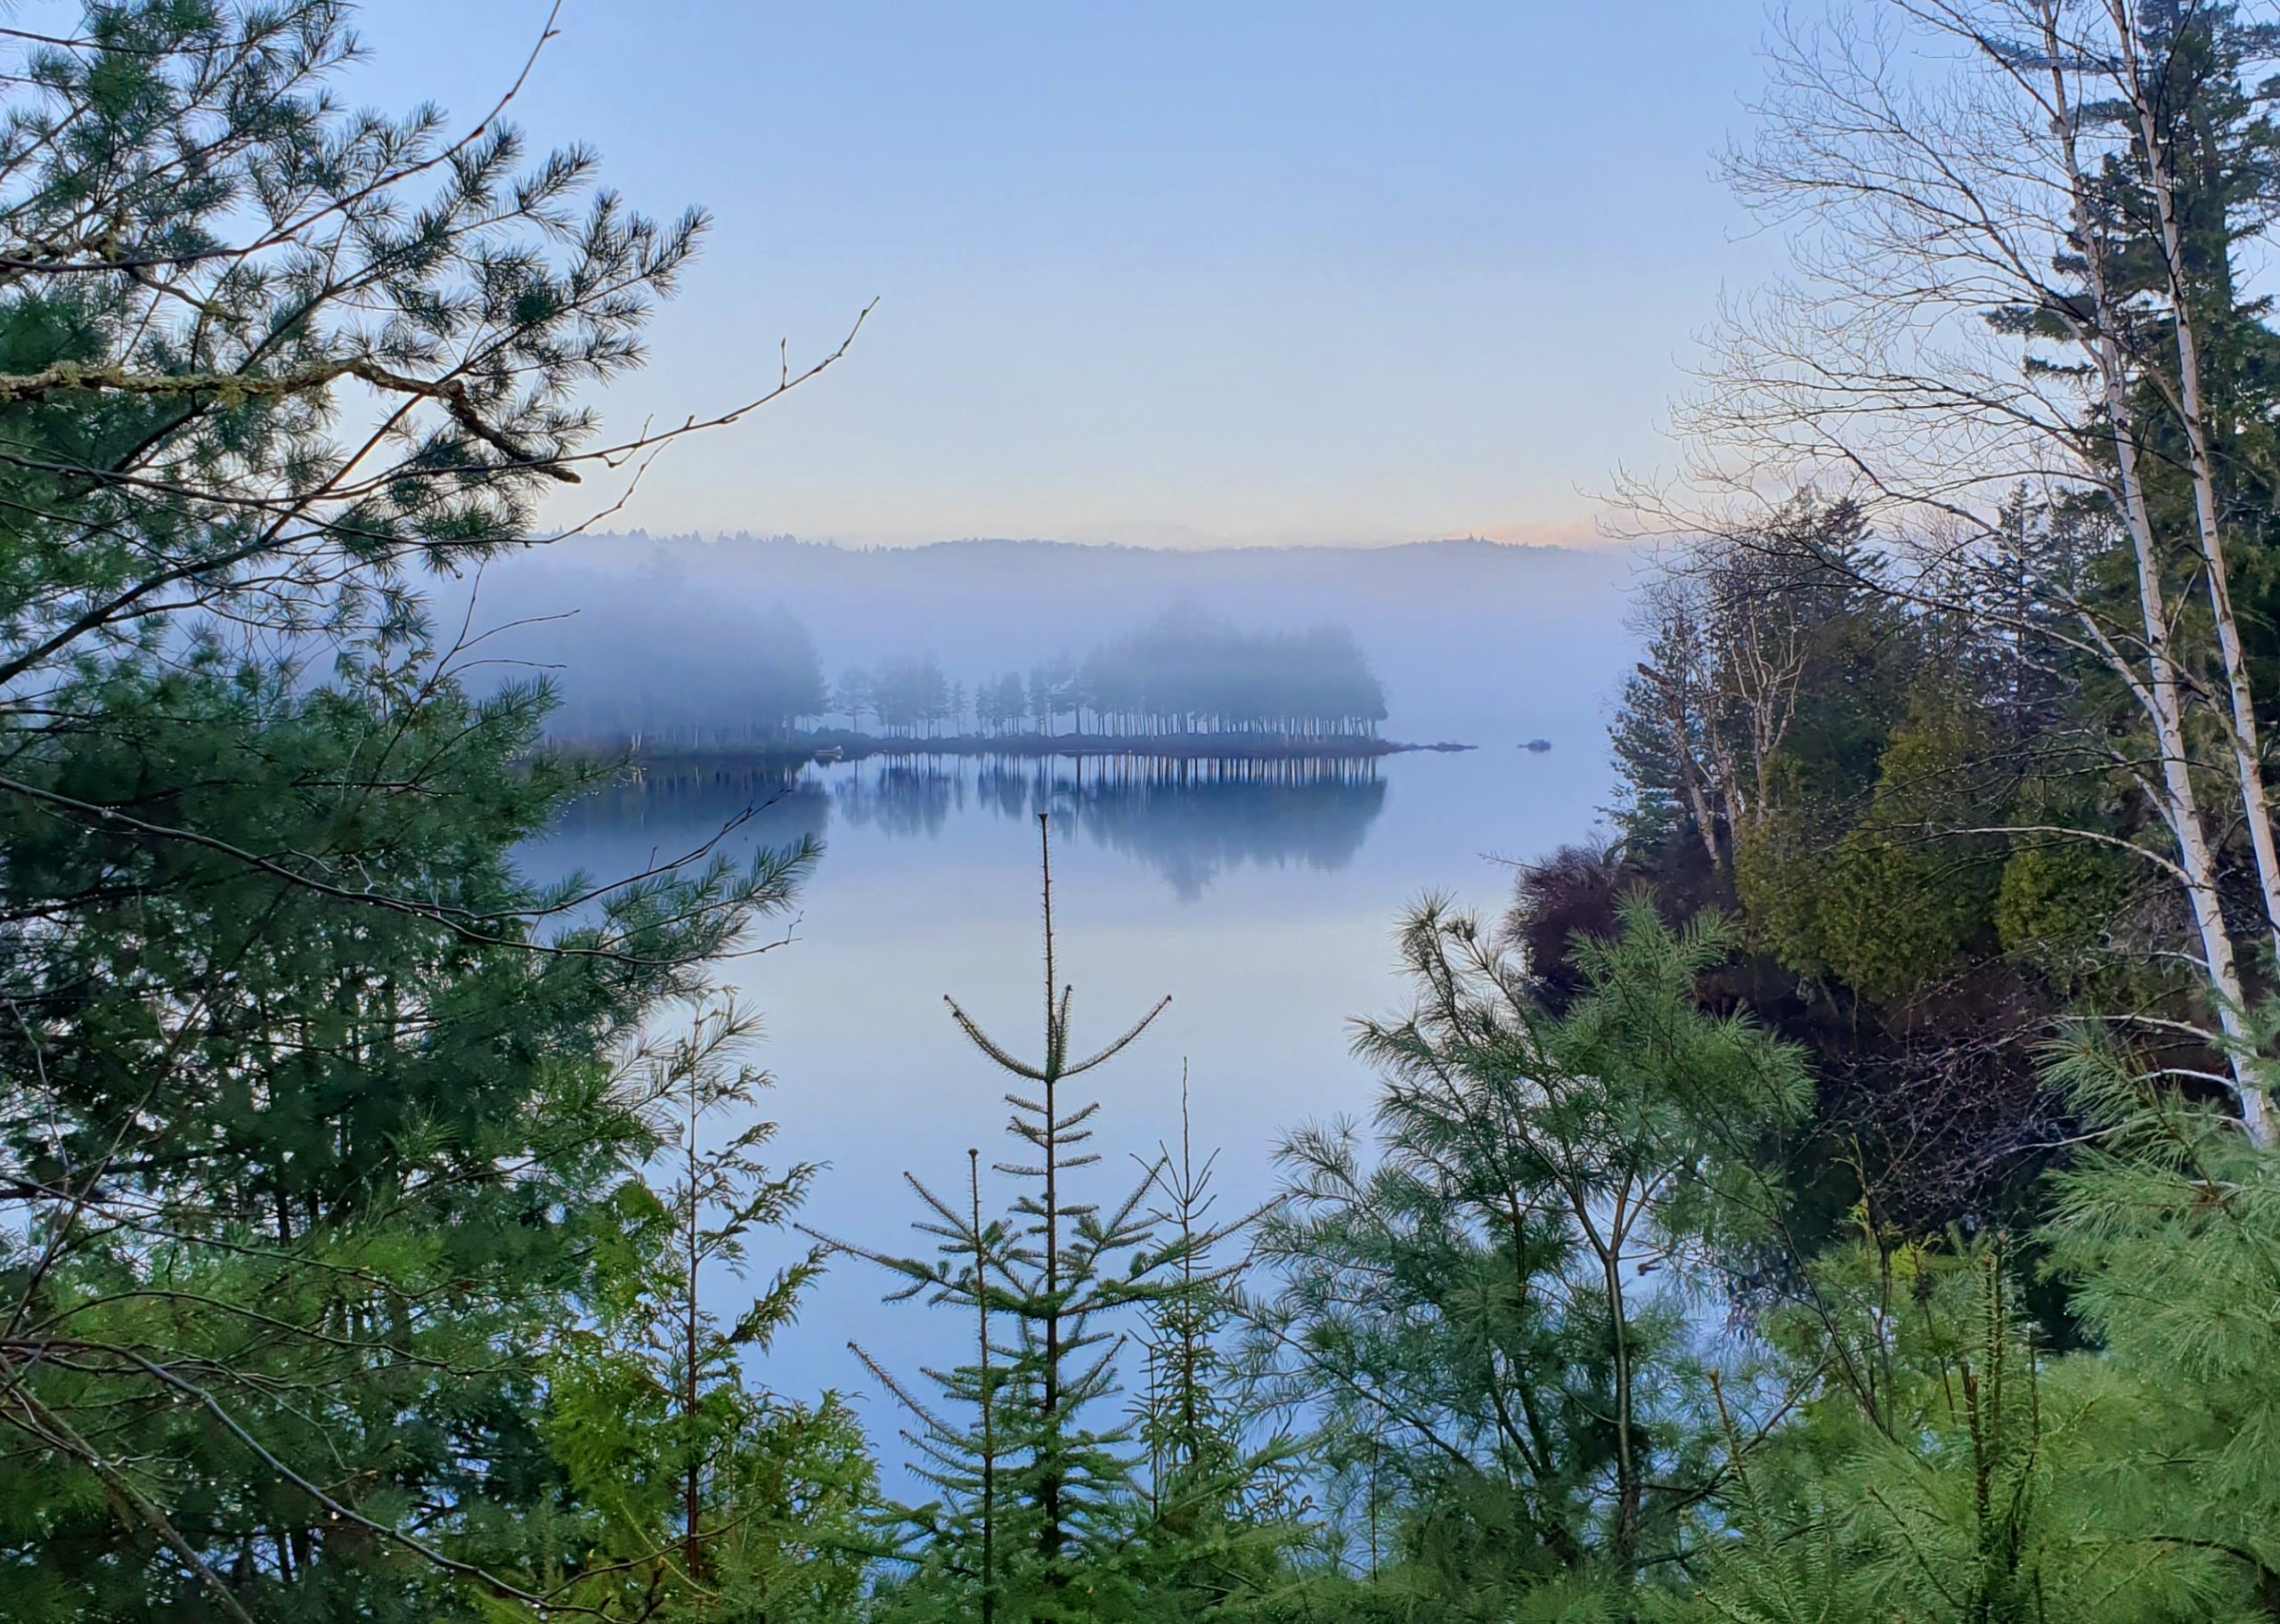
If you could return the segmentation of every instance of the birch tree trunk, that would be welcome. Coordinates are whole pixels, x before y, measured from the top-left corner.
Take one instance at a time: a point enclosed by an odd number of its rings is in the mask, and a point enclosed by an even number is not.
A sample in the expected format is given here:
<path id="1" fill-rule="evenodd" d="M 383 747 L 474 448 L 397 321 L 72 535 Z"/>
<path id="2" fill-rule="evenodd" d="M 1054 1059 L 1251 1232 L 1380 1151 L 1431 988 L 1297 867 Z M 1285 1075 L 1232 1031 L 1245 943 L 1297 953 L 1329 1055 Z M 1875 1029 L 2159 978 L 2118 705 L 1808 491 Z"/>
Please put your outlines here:
<path id="1" fill-rule="evenodd" d="M 2140 784 L 2166 840 L 2083 837 L 2137 849 L 2178 890 L 2186 932 L 2246 1130 L 2260 1146 L 2275 1142 L 2260 1057 L 2248 1041 L 2248 985 L 2221 904 L 2219 836 L 2237 808 L 2249 828 L 2264 917 L 2243 938 L 2280 944 L 2280 838 L 2273 829 L 2252 691 L 2230 592 L 2204 384 L 2206 331 L 2189 300 L 2176 166 L 2134 28 L 2145 0 L 1889 0 L 1885 5 L 1836 8 L 1819 24 L 1776 23 L 1773 88 L 1760 110 L 1768 134 L 1729 159 L 1727 171 L 1746 206 L 1794 232 L 1793 278 L 1728 309 L 1705 391 L 1680 407 L 1698 480 L 1748 516 L 1739 520 L 1633 485 L 1634 505 L 1694 534 L 1742 538 L 1763 523 L 1771 491 L 1839 482 L 1878 517 L 1882 550 L 1899 568 L 1857 582 L 1928 611 L 1984 616 L 1988 603 L 1959 581 L 1984 571 L 1999 593 L 2015 585 L 2001 559 L 2002 505 L 2030 487 L 2056 508 L 2093 490 L 2119 532 L 2135 593 L 2052 589 L 2047 600 L 2070 654 L 2105 666 L 2144 719 L 2109 753 Z M 2178 374 L 2168 402 L 2169 361 L 2146 365 L 2143 292 L 2117 275 L 2116 242 L 2138 248 L 2139 227 L 2111 217 L 2106 182 L 2150 173 L 2161 218 L 2141 234 L 2166 254 Z M 2160 526 L 2144 482 L 2156 443 L 2147 414 L 2175 410 L 2190 451 L 2194 514 Z M 2208 665 L 2226 680 L 2204 686 L 2179 639 L 2180 592 L 2168 571 L 2190 562 L 2204 575 L 2215 622 Z M 2021 636 L 2056 635 L 2031 608 L 2018 616 Z"/>
<path id="2" fill-rule="evenodd" d="M 2252 846 L 2269 940 L 2280 958 L 2280 855 L 2276 849 L 2254 698 L 2231 597 L 2210 448 L 2198 337 L 2188 296 L 2182 232 L 2178 217 L 2173 169 L 2136 45 L 2136 18 L 2128 0 L 2107 0 L 2119 45 L 2123 83 L 2143 144 L 2148 184 L 2156 202 L 2178 370 L 2175 403 L 2186 434 L 2194 492 L 2196 535 L 2229 702 L 2229 735 L 2243 816 Z"/>
<path id="3" fill-rule="evenodd" d="M 2092 330 L 2085 335 L 2098 370 L 2103 410 L 2113 436 L 2119 507 L 2132 548 L 2147 670 L 2142 683 L 2125 662 L 2121 672 L 2153 727 L 2161 765 L 2160 812 L 2175 841 L 2184 884 L 2243 1121 L 2251 1141 L 2271 1149 L 2275 1138 L 2244 1020 L 2247 1001 L 2220 903 L 2216 866 L 2192 776 L 2184 719 L 2182 675 L 2175 659 L 2158 544 L 2141 480 L 2139 437 L 2119 333 L 2121 326 L 2080 157 L 2075 125 L 2078 110 L 2066 86 L 2056 4 L 2045 0 L 2042 10 L 2062 153 L 2072 209 L 2074 233 L 2093 306 Z"/>

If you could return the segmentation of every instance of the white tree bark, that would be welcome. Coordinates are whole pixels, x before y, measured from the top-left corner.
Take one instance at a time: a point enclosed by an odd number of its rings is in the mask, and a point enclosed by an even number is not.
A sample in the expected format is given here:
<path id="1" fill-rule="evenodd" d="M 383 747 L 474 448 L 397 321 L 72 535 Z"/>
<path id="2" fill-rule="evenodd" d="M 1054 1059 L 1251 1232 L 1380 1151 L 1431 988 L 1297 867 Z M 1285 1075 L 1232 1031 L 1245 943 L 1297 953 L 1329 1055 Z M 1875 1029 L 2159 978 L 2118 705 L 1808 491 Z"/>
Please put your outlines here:
<path id="1" fill-rule="evenodd" d="M 2168 849 L 2129 841 L 2175 886 L 2246 1129 L 2260 1146 L 2275 1143 L 2260 1059 L 2251 1047 L 2242 958 L 2220 906 L 2218 834 L 2235 805 L 2247 819 L 2269 935 L 2280 948 L 2280 863 L 2265 791 L 2254 702 L 2229 593 L 2193 311 L 2186 299 L 2173 173 L 2155 149 L 2182 378 L 2191 386 L 2163 403 L 2166 367 L 2145 365 L 2143 301 L 2112 277 L 2097 183 L 2108 158 L 2134 163 L 2124 127 L 2083 117 L 2084 105 L 2130 108 L 2132 0 L 1891 0 L 1880 8 L 1837 8 L 1826 24 L 1779 24 L 1763 138 L 1729 164 L 1743 201 L 1794 231 L 1794 278 L 1729 311 L 1707 389 L 1679 408 L 1695 445 L 1694 476 L 1746 516 L 1632 487 L 1641 507 L 1689 533 L 1747 538 L 1780 493 L 1833 482 L 1860 498 L 1885 540 L 1888 576 L 1861 583 L 1941 613 L 2000 616 L 2002 505 L 2024 484 L 2054 508 L 2073 491 L 2103 491 L 2136 580 L 2132 603 L 2058 589 L 2047 606 L 2072 621 L 2071 628 L 2022 612 L 2021 639 L 2056 638 L 2109 669 L 2141 713 L 2155 760 L 2140 770 L 2121 742 L 2113 759 L 2144 787 Z M 2156 524 L 2145 486 L 2148 411 L 2177 408 L 2194 451 L 2194 517 L 2169 535 Z M 2168 572 L 2194 558 L 2208 581 L 2225 692 L 2203 689 L 2178 643 L 2178 604 Z M 2036 353 L 2054 321 L 2067 329 L 2067 353 Z"/>
<path id="2" fill-rule="evenodd" d="M 2177 662 L 2162 581 L 2162 559 L 2145 494 L 2140 465 L 2141 438 L 2130 390 L 2131 376 L 2119 335 L 2127 330 L 2107 274 L 2105 252 L 2080 155 L 2076 125 L 2080 109 L 2066 83 L 2056 0 L 2041 0 L 2061 153 L 2072 210 L 2073 234 L 2092 301 L 2091 330 L 2082 335 L 2095 358 L 2116 464 L 2119 504 L 2133 550 L 2146 665 L 2146 681 L 2130 683 L 2154 729 L 2161 766 L 2160 811 L 2175 840 L 2188 903 L 2227 1052 L 2238 1108 L 2249 1138 L 2261 1148 L 2273 1148 L 2274 1133 L 2255 1054 L 2245 1026 L 2246 995 L 2220 903 L 2216 864 L 2199 804 L 2185 727 L 2182 673 Z M 2260 791 L 2260 774 L 2249 774 Z"/>
<path id="3" fill-rule="evenodd" d="M 2227 693 L 2230 743 L 2243 816 L 2253 851 L 2269 940 L 2280 960 L 2280 864 L 2264 779 L 2260 727 L 2236 617 L 2232 605 L 2207 425 L 2199 344 L 2188 288 L 2171 159 L 2136 44 L 2137 16 L 2128 0 L 2107 0 L 2119 46 L 2122 82 L 2143 142 L 2148 183 L 2156 202 L 2178 370 L 2175 403 L 2186 434 L 2194 499 L 2195 531 Z"/>

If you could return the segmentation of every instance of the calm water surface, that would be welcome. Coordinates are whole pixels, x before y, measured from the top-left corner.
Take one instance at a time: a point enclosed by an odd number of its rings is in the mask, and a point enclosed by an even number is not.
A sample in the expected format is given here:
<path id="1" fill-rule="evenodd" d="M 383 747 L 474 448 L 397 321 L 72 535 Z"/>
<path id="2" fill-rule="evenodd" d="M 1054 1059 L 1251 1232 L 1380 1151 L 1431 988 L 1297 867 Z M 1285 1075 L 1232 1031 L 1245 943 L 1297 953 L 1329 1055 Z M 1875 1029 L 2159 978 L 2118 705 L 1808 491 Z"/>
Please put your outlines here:
<path id="1" fill-rule="evenodd" d="M 822 1231 L 886 1247 L 916 1247 L 907 1170 L 944 1192 L 963 1191 L 968 1145 L 1003 1157 L 1006 1080 L 961 1038 L 942 1006 L 947 993 L 1019 1054 L 1038 1050 L 1041 1021 L 1035 812 L 1053 814 L 1062 977 L 1075 987 L 1076 1045 L 1104 1043 L 1167 993 L 1172 1008 L 1124 1058 L 1088 1077 L 1106 1103 L 1095 1127 L 1121 1193 L 1122 1156 L 1177 1134 L 1181 1064 L 1190 1068 L 1197 1143 L 1221 1147 L 1220 1176 L 1229 1206 L 1269 1192 L 1279 1133 L 1305 1119 L 1368 1112 L 1373 1080 L 1348 1053 L 1353 1016 L 1394 1011 L 1405 1002 L 1391 934 L 1404 905 L 1436 889 L 1491 914 L 1502 908 L 1510 874 L 1497 858 L 1530 858 L 1592 831 L 1608 792 L 1603 755 L 1586 746 L 1531 755 L 1505 743 L 1463 754 L 1407 754 L 1328 771 L 1117 760 L 862 762 L 810 767 L 739 836 L 741 849 L 813 832 L 826 849 L 786 946 L 727 965 L 724 975 L 766 1019 L 758 1060 L 778 1078 L 767 1106 L 782 1127 L 775 1157 L 826 1163 L 805 1216 Z M 845 1344 L 853 1337 L 893 1369 L 941 1355 L 957 1330 L 911 1304 L 882 1305 L 883 1276 L 844 1259 L 819 1283 L 763 1370 L 767 1383 L 793 1394 L 834 1386 L 855 1395 L 890 1456 L 895 1421 Z M 760 774 L 668 775 L 579 807 L 533 862 L 534 870 L 626 873 L 699 844 L 741 808 L 783 788 Z M 722 1281 L 721 1308 L 733 1312 L 735 1284 Z"/>

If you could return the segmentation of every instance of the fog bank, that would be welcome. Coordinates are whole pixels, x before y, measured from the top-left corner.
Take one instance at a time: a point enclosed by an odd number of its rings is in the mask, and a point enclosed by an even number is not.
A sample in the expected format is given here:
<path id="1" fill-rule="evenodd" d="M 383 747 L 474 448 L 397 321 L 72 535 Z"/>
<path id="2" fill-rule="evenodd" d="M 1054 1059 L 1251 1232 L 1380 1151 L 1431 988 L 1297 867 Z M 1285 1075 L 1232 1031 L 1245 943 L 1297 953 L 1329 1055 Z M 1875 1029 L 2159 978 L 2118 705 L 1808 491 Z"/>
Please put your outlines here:
<path id="1" fill-rule="evenodd" d="M 1455 540 L 1373 549 L 1310 548 L 1171 551 L 1038 541 L 962 540 L 908 548 L 854 549 L 784 538 L 657 538 L 640 532 L 585 536 L 494 562 L 480 580 L 474 625 L 492 632 L 478 652 L 494 673 L 542 666 L 574 701 L 606 696 L 685 704 L 733 693 L 777 660 L 786 615 L 806 629 L 834 682 L 851 667 L 927 654 L 967 687 L 1129 634 L 1178 605 L 1256 631 L 1295 631 L 1327 624 L 1348 628 L 1386 689 L 1388 736 L 1425 742 L 1451 738 L 1502 748 L 1540 735 L 1563 748 L 1598 750 L 1603 703 L 1632 657 L 1621 619 L 1634 559 L 1623 549 L 1563 549 Z"/>

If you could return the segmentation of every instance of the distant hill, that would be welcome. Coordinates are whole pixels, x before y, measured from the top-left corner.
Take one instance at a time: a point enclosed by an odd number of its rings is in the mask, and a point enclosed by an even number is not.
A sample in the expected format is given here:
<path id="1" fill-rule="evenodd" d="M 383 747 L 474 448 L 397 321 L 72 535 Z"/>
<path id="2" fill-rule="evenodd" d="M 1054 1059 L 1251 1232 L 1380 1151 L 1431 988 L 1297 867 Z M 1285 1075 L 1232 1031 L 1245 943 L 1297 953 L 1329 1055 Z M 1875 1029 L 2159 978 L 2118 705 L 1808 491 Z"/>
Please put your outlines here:
<path id="1" fill-rule="evenodd" d="M 566 689 L 633 683 L 635 672 L 671 665 L 678 680 L 703 682 L 709 668 L 731 686 L 766 613 L 778 607 L 809 629 L 830 675 L 893 654 L 931 653 L 966 684 L 1117 637 L 1184 599 L 1245 627 L 1277 630 L 1331 622 L 1350 627 L 1388 690 L 1388 735 L 1428 741 L 1450 736 L 1507 748 L 1534 735 L 1597 748 L 1601 703 L 1630 658 L 1621 615 L 1633 561 L 1625 550 L 1506 545 L 1470 538 L 1367 548 L 1307 547 L 1178 550 L 997 539 L 951 540 L 909 548 L 851 548 L 784 537 L 656 537 L 639 532 L 585 536 L 495 563 L 482 581 L 476 625 L 500 628 L 481 654 L 551 666 Z"/>

